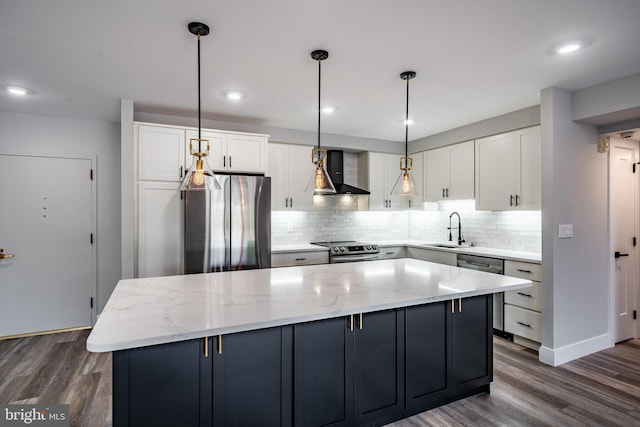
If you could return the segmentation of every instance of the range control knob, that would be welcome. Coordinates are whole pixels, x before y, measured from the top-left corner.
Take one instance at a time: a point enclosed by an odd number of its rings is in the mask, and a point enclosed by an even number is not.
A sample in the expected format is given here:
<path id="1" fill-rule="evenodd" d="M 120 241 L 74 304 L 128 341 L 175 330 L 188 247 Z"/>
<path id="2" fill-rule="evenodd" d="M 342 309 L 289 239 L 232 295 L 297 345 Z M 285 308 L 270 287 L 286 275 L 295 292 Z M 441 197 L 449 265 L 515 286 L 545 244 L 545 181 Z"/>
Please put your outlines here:
<path id="1" fill-rule="evenodd" d="M 376 245 L 372 245 L 371 249 L 372 248 L 374 250 L 378 250 L 378 249 Z"/>
<path id="2" fill-rule="evenodd" d="M 335 254 L 336 253 L 340 250 L 336 247 L 333 247 L 332 250 Z"/>
<path id="3" fill-rule="evenodd" d="M 340 252 L 344 252 L 345 251 L 345 247 L 343 246 L 344 247 L 340 247 Z"/>
<path id="4" fill-rule="evenodd" d="M 366 248 L 367 250 L 371 250 L 373 248 L 371 246 L 367 246 Z"/>

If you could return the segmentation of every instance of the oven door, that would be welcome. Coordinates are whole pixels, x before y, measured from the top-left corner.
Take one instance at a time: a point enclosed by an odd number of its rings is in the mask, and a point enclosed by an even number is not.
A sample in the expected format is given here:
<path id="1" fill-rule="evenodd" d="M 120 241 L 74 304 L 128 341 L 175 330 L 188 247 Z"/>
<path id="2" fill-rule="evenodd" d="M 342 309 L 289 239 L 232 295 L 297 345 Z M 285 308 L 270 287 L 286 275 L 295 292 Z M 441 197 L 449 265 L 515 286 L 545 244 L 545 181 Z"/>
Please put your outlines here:
<path id="1" fill-rule="evenodd" d="M 353 255 L 335 256 L 330 257 L 330 263 L 342 263 L 349 262 L 370 261 L 379 259 L 379 254 L 374 254 Z"/>

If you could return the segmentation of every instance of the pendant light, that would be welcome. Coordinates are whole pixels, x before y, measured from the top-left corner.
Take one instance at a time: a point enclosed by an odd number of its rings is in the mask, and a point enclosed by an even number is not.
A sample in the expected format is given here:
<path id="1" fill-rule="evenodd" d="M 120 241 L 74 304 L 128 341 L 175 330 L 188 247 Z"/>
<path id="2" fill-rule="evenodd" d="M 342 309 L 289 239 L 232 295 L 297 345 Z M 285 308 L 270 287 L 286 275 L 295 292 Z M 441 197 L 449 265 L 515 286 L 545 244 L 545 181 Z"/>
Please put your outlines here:
<path id="1" fill-rule="evenodd" d="M 197 22 L 192 22 L 188 24 L 189 32 L 197 36 L 197 53 L 198 83 L 198 138 L 190 138 L 189 150 L 193 158 L 192 164 L 188 170 L 180 186 L 180 190 L 187 191 L 204 191 L 217 190 L 221 189 L 220 185 L 207 161 L 207 157 L 210 153 L 210 145 L 209 140 L 202 138 L 201 131 L 201 118 L 200 73 L 200 42 L 201 36 L 205 36 L 209 34 L 209 27 L 205 24 Z M 194 143 L 197 143 L 197 150 L 194 150 Z M 206 151 L 202 149 L 204 144 L 206 144 Z"/>
<path id="2" fill-rule="evenodd" d="M 314 50 L 311 54 L 311 58 L 318 62 L 318 130 L 317 135 L 318 145 L 312 149 L 312 163 L 315 165 L 314 170 L 304 190 L 308 192 L 313 182 L 314 195 L 320 195 L 335 194 L 336 190 L 327 172 L 326 167 L 327 149 L 321 149 L 321 103 L 321 62 L 328 58 L 328 52 L 324 50 Z"/>
<path id="3" fill-rule="evenodd" d="M 401 78 L 406 81 L 406 105 L 405 128 L 405 156 L 400 158 L 400 174 L 394 185 L 390 194 L 393 196 L 407 196 L 418 195 L 417 188 L 413 177 L 410 171 L 412 167 L 412 158 L 408 157 L 408 133 L 409 121 L 408 117 L 409 105 L 409 81 L 415 77 L 416 73 L 412 71 L 406 71 L 400 74 Z"/>

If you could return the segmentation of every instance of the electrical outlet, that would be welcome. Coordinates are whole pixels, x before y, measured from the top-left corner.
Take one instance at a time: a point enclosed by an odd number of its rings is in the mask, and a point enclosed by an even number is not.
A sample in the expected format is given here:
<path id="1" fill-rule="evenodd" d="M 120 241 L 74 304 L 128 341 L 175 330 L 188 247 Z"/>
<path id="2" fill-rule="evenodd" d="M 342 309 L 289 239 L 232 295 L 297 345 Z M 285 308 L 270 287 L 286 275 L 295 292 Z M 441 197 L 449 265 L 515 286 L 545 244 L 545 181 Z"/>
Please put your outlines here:
<path id="1" fill-rule="evenodd" d="M 558 237 L 561 238 L 572 238 L 573 236 L 573 225 L 571 224 L 559 224 L 558 229 Z"/>

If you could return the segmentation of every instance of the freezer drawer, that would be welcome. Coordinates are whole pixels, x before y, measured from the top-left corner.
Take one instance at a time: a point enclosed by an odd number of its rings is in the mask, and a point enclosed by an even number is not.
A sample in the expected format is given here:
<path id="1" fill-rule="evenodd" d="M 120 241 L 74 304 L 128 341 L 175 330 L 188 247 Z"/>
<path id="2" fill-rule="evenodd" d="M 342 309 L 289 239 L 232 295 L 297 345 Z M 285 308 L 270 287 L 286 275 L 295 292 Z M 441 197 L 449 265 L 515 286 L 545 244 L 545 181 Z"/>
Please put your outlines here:
<path id="1" fill-rule="evenodd" d="M 541 342 L 541 334 L 540 330 L 541 314 L 534 311 L 509 305 L 504 305 L 505 323 L 505 331 L 537 342 Z"/>

